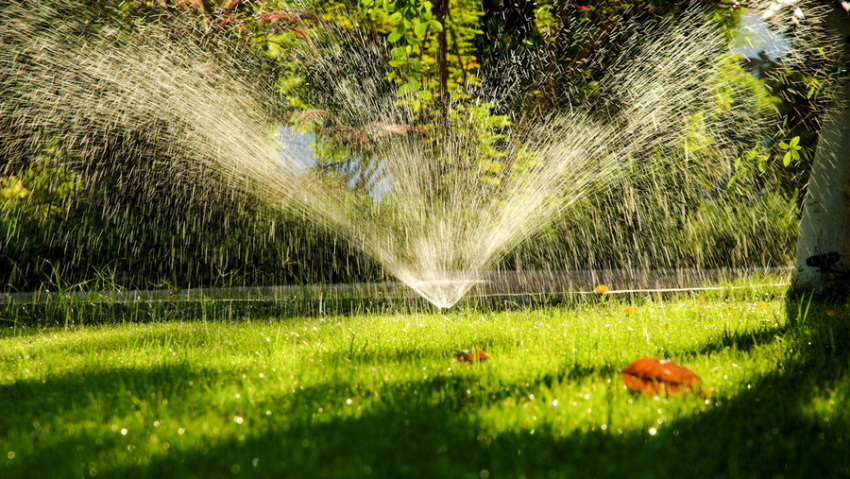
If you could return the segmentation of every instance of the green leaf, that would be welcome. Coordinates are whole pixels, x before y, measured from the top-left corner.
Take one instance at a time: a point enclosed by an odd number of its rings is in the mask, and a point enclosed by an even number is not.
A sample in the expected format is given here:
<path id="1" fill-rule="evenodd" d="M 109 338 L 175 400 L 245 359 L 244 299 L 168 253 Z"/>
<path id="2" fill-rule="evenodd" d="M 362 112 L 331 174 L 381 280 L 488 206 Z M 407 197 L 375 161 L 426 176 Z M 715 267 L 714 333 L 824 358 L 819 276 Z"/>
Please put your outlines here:
<path id="1" fill-rule="evenodd" d="M 760 160 L 757 165 L 760 172 L 764 173 L 765 171 L 766 173 L 766 161 L 762 160 Z"/>
<path id="2" fill-rule="evenodd" d="M 390 14 L 389 20 L 392 22 L 396 22 L 400 21 L 402 17 L 402 13 L 397 11 L 391 15 Z"/>
<path id="3" fill-rule="evenodd" d="M 420 90 L 417 95 L 420 100 L 427 101 L 433 99 L 433 94 L 428 90 Z"/>
<path id="4" fill-rule="evenodd" d="M 418 36 L 422 36 L 425 32 L 427 28 L 428 25 L 425 23 L 418 23 L 414 28 L 414 33 Z"/>
<path id="5" fill-rule="evenodd" d="M 417 91 L 419 90 L 421 86 L 420 82 L 415 79 L 411 78 L 408 83 L 413 91 Z"/>
<path id="6" fill-rule="evenodd" d="M 395 43 L 396 42 L 401 38 L 403 34 L 403 30 L 400 31 L 398 28 L 395 30 L 388 36 L 387 41 L 391 43 Z"/>
<path id="7" fill-rule="evenodd" d="M 793 158 L 798 161 L 800 160 L 800 156 L 797 150 L 791 150 L 790 152 Z"/>
<path id="8" fill-rule="evenodd" d="M 788 150 L 790 148 L 789 145 L 784 142 L 781 142 L 779 146 L 780 146 L 780 148 L 784 150 Z"/>
<path id="9" fill-rule="evenodd" d="M 410 82 L 408 82 L 399 87 L 397 91 L 397 96 L 402 97 L 412 92 L 413 90 L 412 86 Z"/>
<path id="10" fill-rule="evenodd" d="M 786 168 L 787 167 L 790 165 L 791 157 L 791 153 L 790 151 L 786 153 L 783 158 L 783 164 Z"/>
<path id="11" fill-rule="evenodd" d="M 437 32 L 443 32 L 443 28 L 439 21 L 433 20 L 431 20 L 430 23 L 431 28 Z"/>

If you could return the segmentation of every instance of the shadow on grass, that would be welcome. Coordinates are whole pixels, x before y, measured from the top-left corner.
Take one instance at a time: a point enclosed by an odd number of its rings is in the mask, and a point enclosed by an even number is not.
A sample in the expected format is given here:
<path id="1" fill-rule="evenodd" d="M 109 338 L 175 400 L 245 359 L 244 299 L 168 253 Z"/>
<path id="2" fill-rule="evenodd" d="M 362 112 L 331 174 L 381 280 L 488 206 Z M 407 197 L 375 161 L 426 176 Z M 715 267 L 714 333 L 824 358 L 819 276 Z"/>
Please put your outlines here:
<path id="1" fill-rule="evenodd" d="M 619 433 L 614 423 L 607 430 L 571 431 L 563 436 L 553 423 L 535 430 L 524 429 L 493 432 L 473 408 L 497 407 L 497 399 L 466 400 L 461 393 L 470 378 L 440 378 L 406 383 L 406 387 L 386 386 L 379 390 L 382 399 L 358 417 L 315 416 L 304 412 L 302 405 L 349 393 L 353 385 L 330 383 L 298 391 L 282 411 L 289 420 L 258 426 L 244 437 L 224 436 L 175 446 L 142 465 L 126 463 L 100 472 L 103 477 L 466 477 L 482 477 L 485 469 L 495 477 L 679 477 L 683 475 L 733 477 L 850 477 L 850 412 L 847 407 L 850 372 L 850 322 L 819 317 L 816 327 L 792 320 L 785 328 L 767 330 L 764 336 L 748 344 L 749 333 L 730 337 L 740 350 L 779 339 L 795 350 L 806 350 L 768 374 L 750 381 L 751 386 L 701 412 L 671 420 L 659 427 L 656 436 L 644 431 Z M 14 411 L 43 422 L 80 413 L 93 395 L 119 395 L 130 389 L 140 397 L 155 397 L 199 403 L 204 387 L 213 385 L 218 377 L 173 365 L 151 370 L 126 369 L 70 376 L 48 385 L 28 380 L 0 389 L 2 402 L 15 401 Z M 84 456 L 75 449 L 81 444 L 90 447 L 101 438 L 100 451 L 126 448 L 126 439 L 118 434 L 92 437 L 78 430 L 58 439 L 50 439 L 35 457 L 23 458 L 3 475 L 26 477 L 28 471 L 47 467 L 61 478 L 86 469 Z M 575 367 L 575 377 L 615 375 L 609 368 Z M 57 408 L 48 398 L 54 393 L 70 406 Z M 642 408 L 653 404 L 651 399 L 637 398 L 633 407 Z M 504 383 L 505 390 L 516 392 L 524 385 Z M 188 392 L 183 386 L 190 380 L 201 386 Z M 117 407 L 134 407 L 129 399 L 117 402 Z M 4 418 L 2 424 L 5 437 L 11 420 Z M 701 353 L 709 350 L 704 344 L 695 349 Z M 551 381 L 565 380 L 559 375 Z"/>
<path id="2" fill-rule="evenodd" d="M 621 435 L 612 429 L 570 433 L 562 437 L 556 429 L 516 430 L 485 437 L 487 426 L 463 412 L 468 407 L 453 400 L 435 402 L 414 394 L 414 390 L 430 390 L 422 384 L 396 395 L 395 400 L 357 418 L 294 421 L 286 431 L 272 429 L 245 441 L 231 438 L 214 447 L 185 450 L 152 463 L 144 469 L 129 467 L 112 471 L 108 475 L 130 476 L 231 477 L 234 469 L 249 477 L 361 477 L 371 474 L 377 477 L 478 477 L 486 469 L 501 477 L 679 477 L 686 473 L 698 476 L 823 477 L 850 476 L 850 416 L 832 414 L 829 422 L 807 410 L 812 403 L 825 397 L 821 393 L 849 380 L 845 357 L 814 365 L 803 362 L 786 365 L 783 372 L 772 373 L 753 382 L 751 388 L 702 413 L 669 422 L 654 437 L 644 432 Z"/>

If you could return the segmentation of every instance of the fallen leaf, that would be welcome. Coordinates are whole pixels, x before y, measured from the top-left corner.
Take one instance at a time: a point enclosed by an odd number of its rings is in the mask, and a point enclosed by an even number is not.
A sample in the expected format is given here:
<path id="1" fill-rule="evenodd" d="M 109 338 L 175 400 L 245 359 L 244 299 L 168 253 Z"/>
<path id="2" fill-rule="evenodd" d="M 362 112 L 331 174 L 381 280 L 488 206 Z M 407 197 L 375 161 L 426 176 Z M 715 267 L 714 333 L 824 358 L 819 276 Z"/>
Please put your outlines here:
<path id="1" fill-rule="evenodd" d="M 635 392 L 643 392 L 648 396 L 652 396 L 663 391 L 667 395 L 672 394 L 685 393 L 695 389 L 698 390 L 701 380 L 695 373 L 669 360 L 664 361 L 651 358 L 642 358 L 633 362 L 620 372 L 624 383 L 629 390 Z"/>
<path id="2" fill-rule="evenodd" d="M 604 285 L 598 285 L 594 290 L 595 293 L 602 294 L 606 293 L 610 290 Z"/>
<path id="3" fill-rule="evenodd" d="M 463 350 L 459 351 L 454 354 L 454 360 L 458 362 L 468 362 L 472 363 L 477 358 L 478 361 L 483 361 L 491 357 L 489 355 L 479 348 L 475 348 L 474 350 Z"/>
<path id="4" fill-rule="evenodd" d="M 623 309 L 623 312 L 628 315 L 631 314 L 635 314 L 637 311 L 637 309 L 633 307 L 627 307 Z"/>

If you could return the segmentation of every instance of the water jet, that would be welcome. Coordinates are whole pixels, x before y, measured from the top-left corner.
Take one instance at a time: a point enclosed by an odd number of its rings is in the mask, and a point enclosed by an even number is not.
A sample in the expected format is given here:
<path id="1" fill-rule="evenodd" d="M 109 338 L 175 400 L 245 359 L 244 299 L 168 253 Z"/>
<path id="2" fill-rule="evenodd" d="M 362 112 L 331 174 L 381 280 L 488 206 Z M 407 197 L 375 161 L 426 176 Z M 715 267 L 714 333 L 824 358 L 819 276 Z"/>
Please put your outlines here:
<path id="1" fill-rule="evenodd" d="M 401 93 L 375 59 L 391 55 L 390 46 L 360 40 L 355 32 L 346 37 L 347 49 L 332 41 L 310 43 L 302 67 L 310 86 L 332 100 L 337 110 L 299 109 L 267 91 L 267 80 L 240 72 L 237 50 L 184 25 L 185 39 L 175 40 L 174 24 L 150 24 L 128 30 L 107 25 L 93 32 L 86 25 L 72 24 L 60 29 L 42 27 L 61 15 L 61 9 L 21 2 L 3 9 L 0 25 L 2 86 L 16 93 L 3 96 L 1 110 L 14 131 L 31 133 L 28 148 L 57 143 L 79 171 L 98 176 L 105 146 L 118 139 L 124 155 L 153 154 L 159 159 L 155 167 L 255 197 L 264 204 L 303 212 L 306 217 L 346 238 L 438 308 L 451 307 L 519 244 L 543 230 L 553 219 L 567 215 L 582 197 L 618 181 L 628 181 L 629 165 L 639 165 L 648 177 L 660 168 L 652 159 L 683 152 L 686 161 L 708 146 L 683 144 L 682 131 L 713 138 L 712 148 L 726 155 L 745 149 L 760 124 L 743 107 L 710 117 L 718 93 L 745 98 L 738 85 L 719 73 L 724 62 L 735 62 L 722 31 L 703 9 L 694 6 L 676 22 L 660 20 L 645 28 L 646 41 L 622 45 L 588 100 L 561 99 L 570 106 L 525 122 L 497 114 L 522 94 L 505 86 L 505 64 L 479 73 L 480 85 L 469 85 L 465 96 L 443 101 L 445 119 L 424 119 L 419 105 Z M 308 165 L 293 147 L 311 129 L 319 132 L 312 142 L 318 161 Z M 283 125 L 293 133 L 273 139 Z M 3 137 L 3 145 L 21 145 L 14 138 Z M 373 193 L 377 182 L 385 185 L 380 195 Z M 487 144 L 479 141 L 483 134 L 493 138 Z M 733 120 L 737 131 L 727 132 Z"/>

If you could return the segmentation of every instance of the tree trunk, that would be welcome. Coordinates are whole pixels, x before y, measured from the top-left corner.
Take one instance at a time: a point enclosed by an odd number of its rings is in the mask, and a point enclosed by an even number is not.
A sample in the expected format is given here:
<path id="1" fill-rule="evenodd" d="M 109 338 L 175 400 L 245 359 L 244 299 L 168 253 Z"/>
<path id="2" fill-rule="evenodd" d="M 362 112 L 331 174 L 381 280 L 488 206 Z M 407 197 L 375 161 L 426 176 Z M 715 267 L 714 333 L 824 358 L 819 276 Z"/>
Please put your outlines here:
<path id="1" fill-rule="evenodd" d="M 800 291 L 842 296 L 848 294 L 850 283 L 850 78 L 842 78 L 836 86 L 834 95 L 835 101 L 828 112 L 821 130 L 808 187 L 808 192 L 803 204 L 803 210 L 796 252 L 795 288 Z M 840 43 L 841 53 L 850 61 L 850 17 L 837 0 L 827 18 L 827 25 Z"/>

